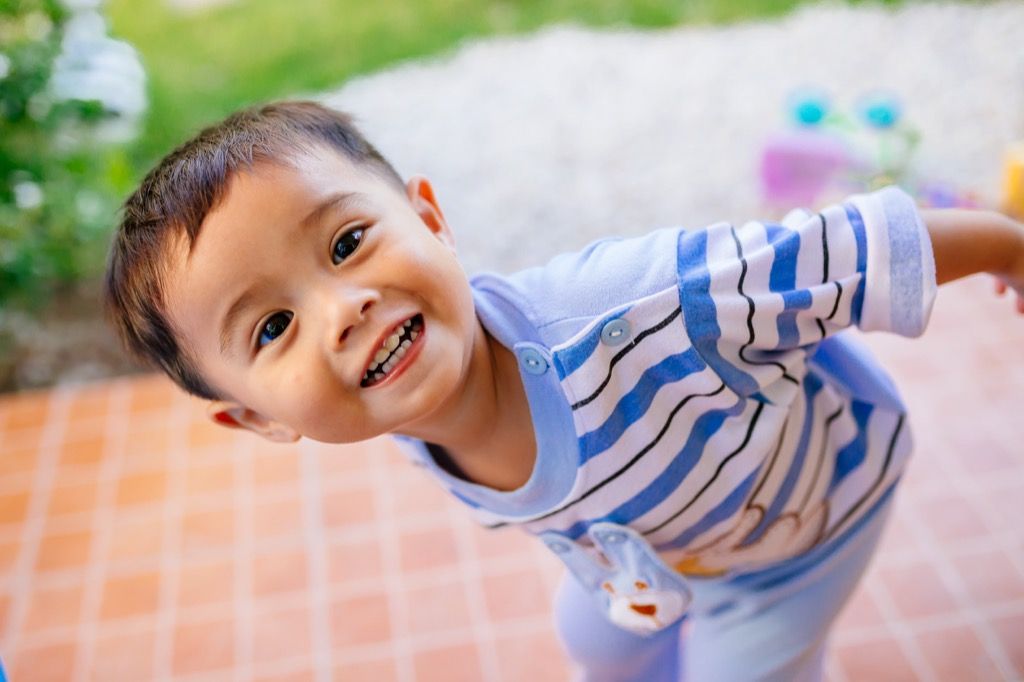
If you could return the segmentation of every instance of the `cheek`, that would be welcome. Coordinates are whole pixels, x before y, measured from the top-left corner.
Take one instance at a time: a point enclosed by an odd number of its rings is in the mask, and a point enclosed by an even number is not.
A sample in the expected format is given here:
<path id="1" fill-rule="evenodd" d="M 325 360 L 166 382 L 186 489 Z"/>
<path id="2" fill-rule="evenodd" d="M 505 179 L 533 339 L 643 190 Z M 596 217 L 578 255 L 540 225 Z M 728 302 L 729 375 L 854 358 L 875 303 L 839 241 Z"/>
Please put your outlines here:
<path id="1" fill-rule="evenodd" d="M 287 423 L 305 434 L 310 424 L 314 424 L 322 418 L 321 412 L 332 403 L 329 383 L 326 379 L 327 373 L 318 373 L 311 369 L 288 371 L 268 382 L 263 388 L 264 394 L 269 398 L 268 402 L 272 405 L 270 413 L 276 412 L 280 415 L 279 419 Z"/>
<path id="2" fill-rule="evenodd" d="M 423 284 L 424 290 L 431 292 L 440 306 L 448 310 L 453 318 L 459 321 L 464 326 L 475 319 L 475 312 L 471 289 L 466 274 L 453 254 L 439 244 L 433 261 L 423 265 L 419 271 L 425 280 Z"/>
<path id="3" fill-rule="evenodd" d="M 385 262 L 389 263 L 391 272 L 411 279 L 424 280 L 434 283 L 446 282 L 452 277 L 456 269 L 461 270 L 455 254 L 441 242 L 432 236 L 422 234 L 416 239 L 395 244 L 386 255 Z"/>

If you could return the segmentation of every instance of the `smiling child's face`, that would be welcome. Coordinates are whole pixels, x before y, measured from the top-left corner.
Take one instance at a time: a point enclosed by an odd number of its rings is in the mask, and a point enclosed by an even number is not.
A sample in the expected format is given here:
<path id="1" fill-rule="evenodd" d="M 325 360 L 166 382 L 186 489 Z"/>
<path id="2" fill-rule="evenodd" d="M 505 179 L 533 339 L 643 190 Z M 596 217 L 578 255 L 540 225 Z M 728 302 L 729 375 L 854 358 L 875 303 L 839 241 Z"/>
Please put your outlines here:
<path id="1" fill-rule="evenodd" d="M 474 351 L 483 332 L 477 320 L 467 279 L 455 256 L 452 236 L 426 179 L 411 179 L 404 196 L 397 188 L 335 153 L 323 151 L 291 164 L 262 163 L 232 178 L 222 201 L 207 216 L 190 253 L 184 237 L 172 247 L 165 291 L 168 315 L 206 380 L 226 398 L 211 405 L 211 415 L 222 423 L 246 427 L 274 440 L 291 440 L 301 435 L 325 442 L 352 442 L 390 432 L 411 433 L 430 421 L 432 414 L 455 401 L 466 381 Z"/>

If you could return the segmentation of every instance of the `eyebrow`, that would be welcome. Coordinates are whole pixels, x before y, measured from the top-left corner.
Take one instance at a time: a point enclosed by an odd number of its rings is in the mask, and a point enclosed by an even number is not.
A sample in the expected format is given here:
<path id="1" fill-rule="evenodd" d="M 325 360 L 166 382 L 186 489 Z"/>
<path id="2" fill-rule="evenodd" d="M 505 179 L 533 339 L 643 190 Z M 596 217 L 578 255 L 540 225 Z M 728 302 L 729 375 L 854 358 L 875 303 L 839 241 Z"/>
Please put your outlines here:
<path id="1" fill-rule="evenodd" d="M 299 229 L 307 229 L 316 225 L 329 213 L 336 210 L 348 210 L 355 206 L 367 203 L 368 199 L 367 195 L 359 192 L 339 192 L 330 195 L 310 212 L 299 224 Z"/>
<path id="2" fill-rule="evenodd" d="M 358 192 L 337 192 L 328 196 L 308 213 L 298 224 L 299 231 L 308 230 L 321 222 L 325 216 L 334 211 L 349 210 L 358 205 L 365 205 L 368 201 L 368 195 Z M 220 329 L 220 350 L 222 355 L 232 355 L 230 347 L 232 339 L 232 332 L 243 312 L 254 303 L 256 296 L 253 288 L 249 288 L 233 302 L 224 317 Z"/>

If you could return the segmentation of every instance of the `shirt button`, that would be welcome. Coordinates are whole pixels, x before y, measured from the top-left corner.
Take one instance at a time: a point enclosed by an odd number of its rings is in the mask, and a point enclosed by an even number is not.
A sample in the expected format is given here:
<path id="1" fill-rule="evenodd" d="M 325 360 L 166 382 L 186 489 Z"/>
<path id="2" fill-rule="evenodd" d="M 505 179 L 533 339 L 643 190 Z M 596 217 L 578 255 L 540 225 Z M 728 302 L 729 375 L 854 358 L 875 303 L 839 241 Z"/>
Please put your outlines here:
<path id="1" fill-rule="evenodd" d="M 540 352 L 532 348 L 526 348 L 520 351 L 519 358 L 524 370 L 528 373 L 534 375 L 540 375 L 546 372 L 548 367 L 548 363 Z"/>
<path id="2" fill-rule="evenodd" d="M 601 339 L 603 343 L 609 346 L 616 346 L 625 342 L 630 337 L 630 324 L 626 319 L 619 318 L 610 321 L 603 326 L 601 333 Z"/>

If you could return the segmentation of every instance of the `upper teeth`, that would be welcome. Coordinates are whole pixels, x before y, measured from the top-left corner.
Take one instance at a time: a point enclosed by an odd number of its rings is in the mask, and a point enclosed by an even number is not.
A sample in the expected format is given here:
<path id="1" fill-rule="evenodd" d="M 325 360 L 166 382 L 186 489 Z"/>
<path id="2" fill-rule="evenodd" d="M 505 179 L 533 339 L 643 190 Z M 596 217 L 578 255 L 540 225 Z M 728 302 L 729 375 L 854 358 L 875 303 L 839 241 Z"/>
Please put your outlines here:
<path id="1" fill-rule="evenodd" d="M 401 341 L 401 335 L 403 331 L 412 327 L 412 320 L 408 319 L 399 328 L 386 338 L 374 356 L 367 371 L 368 376 L 380 367 L 386 372 L 390 371 L 405 354 L 406 350 L 411 346 L 411 340 Z M 410 330 L 409 335 L 411 339 L 415 339 L 418 333 Z"/>

